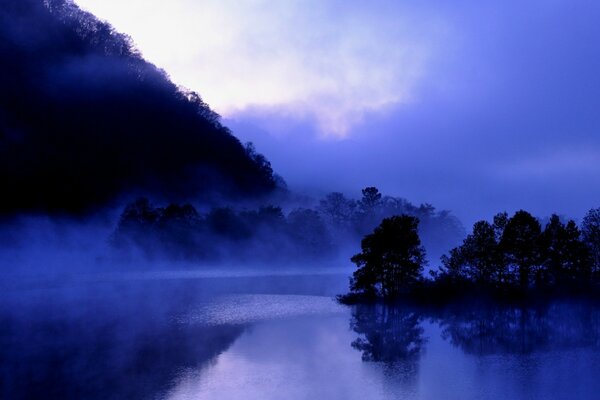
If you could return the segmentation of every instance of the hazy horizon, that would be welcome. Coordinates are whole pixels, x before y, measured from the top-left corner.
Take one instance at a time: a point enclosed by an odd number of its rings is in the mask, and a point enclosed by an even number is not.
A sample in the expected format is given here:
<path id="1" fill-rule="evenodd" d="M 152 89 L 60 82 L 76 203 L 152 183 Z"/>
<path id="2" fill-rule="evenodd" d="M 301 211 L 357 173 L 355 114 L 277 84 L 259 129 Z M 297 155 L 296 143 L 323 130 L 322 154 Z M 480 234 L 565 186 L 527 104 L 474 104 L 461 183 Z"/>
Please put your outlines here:
<path id="1" fill-rule="evenodd" d="M 593 104 L 600 95 L 600 53 L 593 44 L 599 33 L 600 6 L 592 2 L 496 2 L 483 4 L 469 0 L 449 5 L 434 0 L 423 2 L 341 2 L 334 0 L 305 4 L 294 0 L 272 4 L 262 1 L 154 1 L 78 0 L 79 4 L 131 36 L 143 55 L 167 71 L 174 81 L 199 92 L 205 101 L 224 117 L 236 136 L 255 143 L 294 190 L 318 195 L 330 191 L 356 192 L 373 184 L 386 193 L 452 210 L 467 226 L 479 219 L 490 218 L 495 212 L 526 209 L 542 217 L 554 212 L 579 219 L 600 199 L 600 119 Z"/>

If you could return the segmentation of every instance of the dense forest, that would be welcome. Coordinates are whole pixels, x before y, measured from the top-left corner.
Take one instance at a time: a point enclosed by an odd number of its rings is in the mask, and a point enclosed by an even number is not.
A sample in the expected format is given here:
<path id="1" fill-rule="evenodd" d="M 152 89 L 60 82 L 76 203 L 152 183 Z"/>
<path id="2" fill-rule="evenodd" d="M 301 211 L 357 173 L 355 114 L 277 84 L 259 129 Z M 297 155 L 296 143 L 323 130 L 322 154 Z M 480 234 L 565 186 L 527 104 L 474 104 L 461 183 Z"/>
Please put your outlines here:
<path id="1" fill-rule="evenodd" d="M 167 192 L 170 199 L 245 198 L 271 194 L 281 183 L 267 160 L 250 146 L 244 147 L 219 120 L 219 116 L 209 108 L 197 94 L 176 86 L 162 70 L 144 60 L 129 37 L 114 30 L 112 26 L 79 9 L 71 0 L 1 0 L 0 5 L 0 60 L 11 60 L 0 64 L 0 180 L 4 189 L 0 201 L 0 215 L 18 212 L 84 212 L 117 200 L 124 194 L 160 196 Z"/>
<path id="2" fill-rule="evenodd" d="M 563 222 L 559 216 L 553 214 L 543 228 L 540 221 L 524 210 L 517 211 L 511 218 L 507 213 L 497 213 L 492 222 L 480 221 L 475 223 L 471 232 L 462 243 L 441 258 L 441 267 L 430 271 L 430 276 L 424 275 L 425 253 L 418 232 L 419 218 L 403 215 L 384 219 L 376 229 L 361 241 L 362 251 L 351 259 L 358 266 L 351 279 L 350 294 L 340 297 L 341 301 L 349 302 L 380 299 L 393 300 L 400 298 L 413 297 L 429 300 L 437 298 L 458 297 L 474 294 L 497 295 L 505 298 L 535 294 L 596 293 L 600 287 L 600 208 L 589 210 L 579 227 L 573 220 Z"/>
<path id="3" fill-rule="evenodd" d="M 333 259 L 348 246 L 353 246 L 384 217 L 399 214 L 411 214 L 421 219 L 420 234 L 432 253 L 455 246 L 464 236 L 464 230 L 457 218 L 447 211 L 436 211 L 434 207 L 428 204 L 416 206 L 404 199 L 382 195 L 376 187 L 363 188 L 361 198 L 357 200 L 348 198 L 339 192 L 330 193 L 310 207 L 295 208 L 285 211 L 282 207 L 270 205 L 252 209 L 238 209 L 231 207 L 214 208 L 201 212 L 191 205 L 172 204 L 165 207 L 154 206 L 146 199 L 140 199 L 126 207 L 111 238 L 114 247 L 124 252 L 137 249 L 150 258 L 162 257 L 200 261 L 232 260 L 258 262 L 302 262 L 308 260 L 324 260 Z"/>

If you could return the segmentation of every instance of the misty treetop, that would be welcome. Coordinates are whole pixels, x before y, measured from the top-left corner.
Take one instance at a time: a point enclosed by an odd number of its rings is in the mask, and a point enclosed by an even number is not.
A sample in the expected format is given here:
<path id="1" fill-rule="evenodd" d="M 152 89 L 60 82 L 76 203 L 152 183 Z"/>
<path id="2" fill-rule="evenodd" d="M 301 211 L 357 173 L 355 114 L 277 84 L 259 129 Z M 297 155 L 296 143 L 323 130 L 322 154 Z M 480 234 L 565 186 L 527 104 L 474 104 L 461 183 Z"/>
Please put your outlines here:
<path id="1" fill-rule="evenodd" d="M 127 36 L 115 31 L 112 26 L 79 9 L 72 0 L 1 0 L 0 5 L 0 179 L 3 184 L 3 194 L 0 200 L 0 213 L 19 211 L 78 211 L 101 205 L 126 192 L 157 195 L 168 192 L 170 198 L 196 199 L 217 194 L 222 198 L 249 197 L 271 193 L 281 181 L 274 175 L 269 162 L 251 146 L 245 147 L 219 121 L 219 116 L 210 109 L 197 94 L 175 86 L 163 71 L 144 60 Z"/>
<path id="2" fill-rule="evenodd" d="M 214 208 L 204 214 L 199 212 L 190 204 L 181 205 L 173 204 L 166 207 L 155 207 L 146 199 L 140 199 L 126 207 L 110 240 L 116 248 L 126 251 L 132 248 L 140 249 L 150 258 L 184 259 L 194 261 L 221 261 L 272 262 L 279 261 L 308 260 L 332 254 L 333 248 L 330 235 L 318 213 L 307 209 L 295 209 L 286 216 L 280 207 L 266 206 L 251 210 L 238 211 L 227 207 Z"/>
<path id="3" fill-rule="evenodd" d="M 438 212 L 430 205 L 415 206 L 403 199 L 381 195 L 375 187 L 363 189 L 363 197 L 357 200 L 349 199 L 342 194 L 334 192 L 327 195 L 313 207 L 305 206 L 284 212 L 280 206 L 267 205 L 249 210 L 230 207 L 215 207 L 202 213 L 190 205 L 172 204 L 166 207 L 155 207 L 146 199 L 139 200 L 125 207 L 113 236 L 113 244 L 122 249 L 137 247 L 150 257 L 163 256 L 201 261 L 208 260 L 212 261 L 235 258 L 247 261 L 276 262 L 283 260 L 322 260 L 331 259 L 350 246 L 359 243 L 360 239 L 381 216 L 394 215 L 401 211 L 414 213 L 427 223 L 421 225 L 420 235 L 436 245 L 434 250 L 444 246 L 448 249 L 463 238 L 463 230 L 458 220 L 446 211 Z"/>
<path id="4" fill-rule="evenodd" d="M 521 295 L 532 293 L 596 293 L 600 288 L 600 269 L 598 264 L 600 244 L 600 209 L 592 209 L 586 215 L 580 227 L 572 220 L 564 222 L 556 215 L 552 215 L 544 227 L 528 212 L 521 210 L 510 217 L 505 213 L 496 214 L 492 222 L 478 221 L 462 243 L 441 258 L 442 267 L 431 272 L 431 277 L 426 277 L 422 274 L 423 256 L 415 225 L 417 221 L 414 217 L 402 216 L 386 219 L 369 235 L 363 240 L 361 253 L 351 259 L 358 266 L 350 282 L 350 295 L 341 296 L 341 301 L 355 301 L 359 299 L 375 299 L 393 300 L 401 294 L 430 297 L 459 296 L 470 293 L 497 294 L 502 296 Z"/>
<path id="5" fill-rule="evenodd" d="M 375 187 L 367 187 L 362 190 L 362 196 L 357 200 L 348 198 L 341 193 L 335 192 L 326 195 L 319 203 L 318 210 L 333 229 L 343 234 L 349 232 L 360 237 L 369 233 L 385 218 L 400 215 L 407 215 L 416 217 L 419 221 L 419 235 L 429 255 L 440 255 L 461 241 L 465 234 L 462 224 L 452 213 L 446 210 L 437 211 L 431 204 L 416 205 L 403 198 L 384 195 Z"/>

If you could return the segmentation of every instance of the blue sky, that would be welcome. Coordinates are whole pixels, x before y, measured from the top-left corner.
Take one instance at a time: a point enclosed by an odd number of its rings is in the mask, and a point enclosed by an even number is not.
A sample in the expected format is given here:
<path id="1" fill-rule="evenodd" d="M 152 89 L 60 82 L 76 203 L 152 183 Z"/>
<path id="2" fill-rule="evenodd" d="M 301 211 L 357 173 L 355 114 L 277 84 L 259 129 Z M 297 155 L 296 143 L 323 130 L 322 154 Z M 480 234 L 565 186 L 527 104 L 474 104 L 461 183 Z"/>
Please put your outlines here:
<path id="1" fill-rule="evenodd" d="M 451 209 L 468 224 L 502 210 L 528 209 L 541 216 L 554 212 L 579 218 L 590 208 L 600 206 L 600 23 L 600 3 L 591 1 L 443 1 L 236 0 L 77 0 L 78 4 L 131 35 L 143 55 L 167 71 L 176 82 L 199 92 L 207 103 L 220 113 L 241 139 L 254 141 L 294 189 L 319 194 L 337 189 L 353 195 L 366 185 L 378 185 L 383 192 Z"/>

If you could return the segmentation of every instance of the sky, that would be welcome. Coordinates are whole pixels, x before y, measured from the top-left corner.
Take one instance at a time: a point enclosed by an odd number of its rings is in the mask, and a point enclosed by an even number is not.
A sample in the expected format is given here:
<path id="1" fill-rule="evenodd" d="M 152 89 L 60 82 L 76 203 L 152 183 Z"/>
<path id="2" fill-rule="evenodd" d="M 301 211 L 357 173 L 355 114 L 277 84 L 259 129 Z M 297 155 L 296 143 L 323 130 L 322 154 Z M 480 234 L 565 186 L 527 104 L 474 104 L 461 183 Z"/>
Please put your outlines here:
<path id="1" fill-rule="evenodd" d="M 591 207 L 600 207 L 600 9 L 600 3 L 593 1 L 445 1 L 235 0 L 76 0 L 77 4 L 130 35 L 143 56 L 165 70 L 176 83 L 198 92 L 242 141 L 253 141 L 294 190 L 316 195 L 338 190 L 357 197 L 362 187 L 376 185 L 384 193 L 454 211 L 467 224 L 505 210 L 510 212 L 523 208 L 543 217 L 553 212 L 580 219 Z"/>

